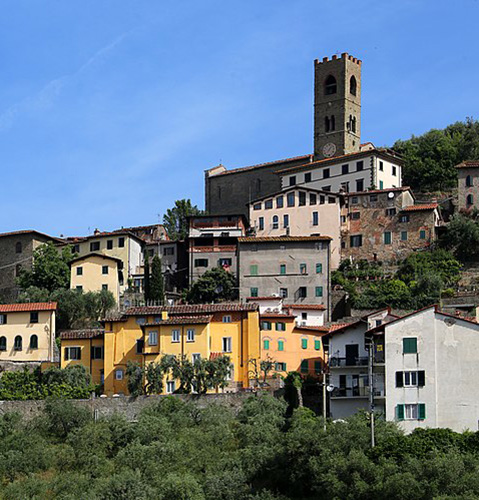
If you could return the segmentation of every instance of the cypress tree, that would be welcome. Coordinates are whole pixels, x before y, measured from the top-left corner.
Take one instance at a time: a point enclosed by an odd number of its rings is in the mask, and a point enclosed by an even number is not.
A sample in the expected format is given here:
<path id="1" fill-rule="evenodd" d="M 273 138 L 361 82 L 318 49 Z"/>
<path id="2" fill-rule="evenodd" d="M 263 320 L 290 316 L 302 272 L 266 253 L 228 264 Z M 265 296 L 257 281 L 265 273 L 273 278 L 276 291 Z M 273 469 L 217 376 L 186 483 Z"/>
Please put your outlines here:
<path id="1" fill-rule="evenodd" d="M 144 257 L 144 284 L 143 289 L 144 287 L 144 297 L 146 304 L 151 298 L 150 274 L 149 258 L 147 252 L 145 252 Z"/>
<path id="2" fill-rule="evenodd" d="M 164 296 L 164 282 L 162 270 L 162 265 L 161 260 L 156 254 L 152 261 L 152 269 L 150 287 L 150 299 L 155 301 L 159 303 L 159 304 L 163 304 Z"/>

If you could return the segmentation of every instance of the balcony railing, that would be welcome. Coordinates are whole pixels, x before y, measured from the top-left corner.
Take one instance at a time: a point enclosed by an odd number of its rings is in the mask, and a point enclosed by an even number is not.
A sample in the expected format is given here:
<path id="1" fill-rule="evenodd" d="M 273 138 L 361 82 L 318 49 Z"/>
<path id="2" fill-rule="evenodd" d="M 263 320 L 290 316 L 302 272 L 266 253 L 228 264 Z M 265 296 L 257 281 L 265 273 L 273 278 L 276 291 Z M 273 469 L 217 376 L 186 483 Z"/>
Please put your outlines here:
<path id="1" fill-rule="evenodd" d="M 365 397 L 369 397 L 369 387 L 335 387 L 330 395 L 334 398 L 342 398 Z M 385 397 L 385 392 L 383 388 L 374 388 L 374 397 Z"/>
<path id="2" fill-rule="evenodd" d="M 357 357 L 353 358 L 339 357 L 330 357 L 330 368 L 337 367 L 341 367 L 368 366 L 368 357 Z"/>

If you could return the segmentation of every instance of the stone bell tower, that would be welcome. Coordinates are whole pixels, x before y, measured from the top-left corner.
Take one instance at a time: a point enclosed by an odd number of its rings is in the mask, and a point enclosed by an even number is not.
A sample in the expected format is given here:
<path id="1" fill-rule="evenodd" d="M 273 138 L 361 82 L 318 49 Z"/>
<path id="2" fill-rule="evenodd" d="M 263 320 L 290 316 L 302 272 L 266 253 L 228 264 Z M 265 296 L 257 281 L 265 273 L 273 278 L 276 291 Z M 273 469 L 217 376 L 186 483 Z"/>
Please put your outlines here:
<path id="1" fill-rule="evenodd" d="M 314 161 L 360 151 L 361 111 L 361 61 L 344 52 L 340 58 L 334 54 L 330 61 L 327 56 L 321 61 L 315 60 L 314 65 L 315 71 L 314 94 Z"/>

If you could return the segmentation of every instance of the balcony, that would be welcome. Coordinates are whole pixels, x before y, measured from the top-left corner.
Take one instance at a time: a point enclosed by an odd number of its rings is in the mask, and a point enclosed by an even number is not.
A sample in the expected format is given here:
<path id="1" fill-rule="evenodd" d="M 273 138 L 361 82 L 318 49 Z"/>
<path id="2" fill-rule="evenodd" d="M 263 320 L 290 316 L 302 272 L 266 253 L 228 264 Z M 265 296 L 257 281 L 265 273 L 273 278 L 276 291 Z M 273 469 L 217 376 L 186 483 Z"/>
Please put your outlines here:
<path id="1" fill-rule="evenodd" d="M 360 366 L 368 366 L 368 356 L 364 357 L 357 357 L 353 358 L 339 357 L 331 357 L 329 364 L 330 368 L 357 367 Z"/>
<path id="2" fill-rule="evenodd" d="M 331 398 L 339 398 L 337 399 L 345 398 L 369 398 L 369 387 L 335 387 L 331 394 Z M 385 393 L 384 388 L 378 388 L 374 387 L 374 398 L 385 398 Z"/>

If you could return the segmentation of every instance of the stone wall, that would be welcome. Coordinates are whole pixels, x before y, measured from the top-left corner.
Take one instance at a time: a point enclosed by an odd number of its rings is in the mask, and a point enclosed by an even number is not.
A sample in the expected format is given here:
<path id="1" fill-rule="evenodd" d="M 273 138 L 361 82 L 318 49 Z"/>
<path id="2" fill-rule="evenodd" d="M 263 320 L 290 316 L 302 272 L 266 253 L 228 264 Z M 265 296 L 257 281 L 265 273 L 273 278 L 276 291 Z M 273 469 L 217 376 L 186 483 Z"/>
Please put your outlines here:
<path id="1" fill-rule="evenodd" d="M 154 404 L 167 397 L 173 397 L 194 403 L 199 408 L 204 408 L 212 404 L 220 404 L 232 409 L 236 414 L 245 400 L 252 394 L 244 392 L 242 393 L 212 394 L 200 395 L 149 396 L 133 397 L 117 397 L 107 398 L 103 397 L 86 400 L 72 400 L 75 406 L 89 410 L 94 418 L 108 417 L 114 414 L 119 414 L 124 416 L 128 421 L 133 421 L 137 420 L 140 413 L 143 409 Z M 45 402 L 30 400 L 28 401 L 0 401 L 0 415 L 12 412 L 18 412 L 24 419 L 29 420 L 34 418 L 42 412 Z"/>

